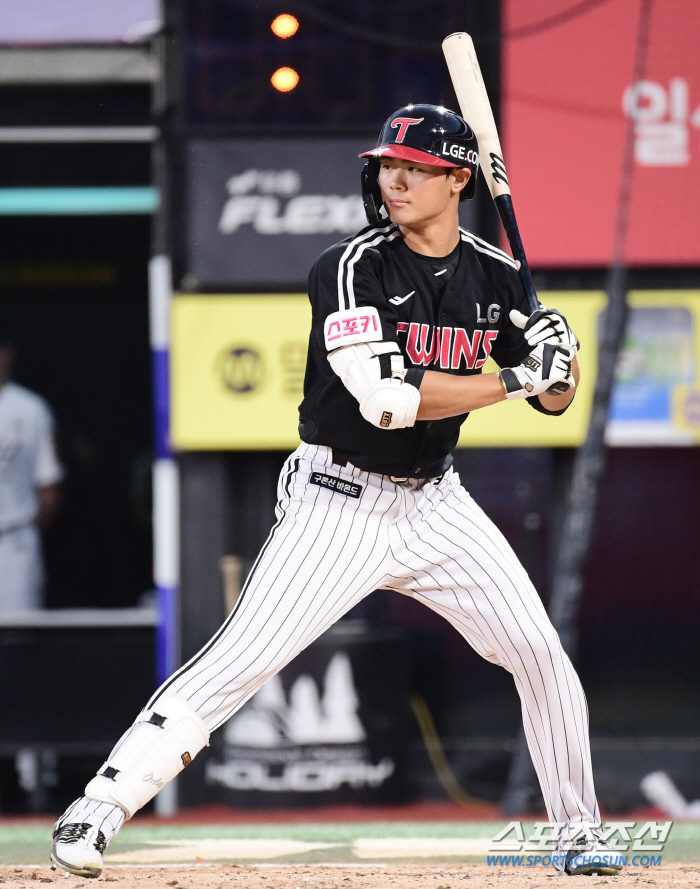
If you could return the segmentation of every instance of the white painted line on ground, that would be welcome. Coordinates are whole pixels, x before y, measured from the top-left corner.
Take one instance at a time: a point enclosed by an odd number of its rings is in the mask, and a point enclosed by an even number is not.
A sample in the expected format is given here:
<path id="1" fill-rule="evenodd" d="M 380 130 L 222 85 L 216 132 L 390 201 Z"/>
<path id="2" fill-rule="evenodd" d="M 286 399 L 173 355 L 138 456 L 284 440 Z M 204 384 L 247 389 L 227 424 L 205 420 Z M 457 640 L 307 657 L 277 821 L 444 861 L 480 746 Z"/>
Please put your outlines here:
<path id="1" fill-rule="evenodd" d="M 340 868 L 351 867 L 361 869 L 388 867 L 387 862 L 376 862 L 366 863 L 349 860 L 344 862 L 289 863 L 265 862 L 247 862 L 242 868 L 289 869 L 302 869 L 311 867 Z M 150 869 L 154 867 L 183 869 L 189 867 L 197 868 L 206 867 L 217 867 L 226 866 L 226 862 L 198 862 L 184 863 L 160 862 L 145 864 L 129 864 L 109 862 L 110 868 L 129 869 Z M 44 867 L 46 864 L 36 864 L 32 865 L 19 864 L 17 865 L 6 865 L 6 867 Z M 236 867 L 232 863 L 230 867 Z"/>
<path id="2" fill-rule="evenodd" d="M 194 862 L 198 857 L 204 860 L 235 859 L 265 859 L 302 854 L 318 850 L 334 848 L 339 844 L 332 843 L 312 843 L 288 839 L 209 839 L 203 838 L 188 840 L 159 840 L 149 841 L 148 845 L 154 847 L 116 853 L 105 856 L 105 863 L 120 862 L 124 863 L 151 864 L 159 863 L 164 859 L 171 862 Z"/>
<path id="3" fill-rule="evenodd" d="M 352 852 L 357 859 L 399 859 L 461 857 L 476 857 L 488 854 L 491 839 L 487 837 L 475 838 L 386 837 L 382 838 L 357 838 L 352 844 L 342 843 L 307 842 L 282 838 L 239 838 L 163 840 L 150 840 L 145 848 L 105 855 L 105 864 L 136 865 L 162 865 L 166 863 L 196 864 L 199 858 L 202 862 L 251 860 L 259 862 L 269 859 L 286 857 L 320 850 L 335 849 Z"/>
<path id="4" fill-rule="evenodd" d="M 284 864 L 271 863 L 247 864 L 244 867 L 275 868 L 285 868 L 298 869 L 324 867 L 331 868 L 345 868 L 349 867 L 363 869 L 388 867 L 387 862 L 382 862 L 362 863 L 349 860 L 344 862 L 322 862 L 306 863 Z"/>
<path id="5" fill-rule="evenodd" d="M 433 858 L 455 856 L 479 856 L 486 855 L 492 840 L 488 838 L 421 838 L 390 837 L 386 838 L 359 838 L 354 841 L 353 850 L 358 858 Z"/>

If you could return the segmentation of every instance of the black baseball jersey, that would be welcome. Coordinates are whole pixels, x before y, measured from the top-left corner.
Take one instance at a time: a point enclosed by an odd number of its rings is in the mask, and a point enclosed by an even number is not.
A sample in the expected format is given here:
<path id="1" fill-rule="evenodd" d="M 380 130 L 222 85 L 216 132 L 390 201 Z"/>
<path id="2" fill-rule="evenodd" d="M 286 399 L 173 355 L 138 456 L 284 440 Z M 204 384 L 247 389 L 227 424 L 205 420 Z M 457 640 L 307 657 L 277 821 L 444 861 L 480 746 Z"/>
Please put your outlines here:
<path id="1" fill-rule="evenodd" d="M 512 257 L 463 229 L 458 247 L 449 257 L 438 259 L 419 255 L 407 247 L 397 225 L 388 224 L 381 228 L 369 227 L 326 250 L 312 268 L 309 279 L 312 320 L 299 429 L 302 441 L 331 447 L 360 469 L 394 476 L 424 478 L 440 475 L 449 467 L 462 424 L 468 414 L 432 421 L 417 421 L 413 427 L 390 430 L 376 428 L 361 416 L 358 402 L 333 371 L 326 357 L 331 349 L 358 341 L 379 326 L 372 339 L 398 343 L 408 370 L 405 380 L 419 388 L 425 369 L 460 375 L 479 374 L 489 355 L 502 367 L 518 365 L 531 351 L 521 330 L 512 325 L 508 313 L 515 308 L 529 315 L 527 300 Z"/>

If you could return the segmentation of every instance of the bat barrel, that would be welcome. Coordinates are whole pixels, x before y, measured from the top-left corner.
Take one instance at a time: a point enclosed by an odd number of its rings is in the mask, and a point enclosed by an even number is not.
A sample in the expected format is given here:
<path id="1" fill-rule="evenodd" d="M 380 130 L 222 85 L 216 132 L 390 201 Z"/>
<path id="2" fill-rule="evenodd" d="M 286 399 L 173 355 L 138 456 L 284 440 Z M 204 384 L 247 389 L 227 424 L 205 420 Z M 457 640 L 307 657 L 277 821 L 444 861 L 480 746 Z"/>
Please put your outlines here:
<path id="1" fill-rule="evenodd" d="M 474 131 L 478 141 L 480 165 L 496 205 L 514 256 L 519 264 L 519 272 L 532 314 L 540 307 L 523 247 L 514 213 L 509 184 L 495 121 L 472 39 L 465 31 L 450 34 L 443 42 L 443 50 L 453 84 L 463 115 Z"/>

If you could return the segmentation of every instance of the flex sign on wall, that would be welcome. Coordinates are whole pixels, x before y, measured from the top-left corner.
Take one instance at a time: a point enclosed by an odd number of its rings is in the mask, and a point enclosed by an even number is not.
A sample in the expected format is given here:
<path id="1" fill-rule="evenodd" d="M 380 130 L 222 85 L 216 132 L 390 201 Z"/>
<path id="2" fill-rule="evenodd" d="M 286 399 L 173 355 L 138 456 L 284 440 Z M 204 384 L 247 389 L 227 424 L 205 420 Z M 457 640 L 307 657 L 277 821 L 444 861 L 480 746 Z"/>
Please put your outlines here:
<path id="1" fill-rule="evenodd" d="M 188 147 L 189 185 L 188 242 L 188 290 L 201 287 L 244 290 L 250 288 L 305 289 L 311 267 L 324 249 L 367 226 L 360 190 L 360 173 L 365 163 L 357 155 L 375 144 L 375 136 L 364 139 L 332 139 L 194 140 Z M 477 212 L 477 199 L 460 204 L 460 223 L 473 230 Z"/>
<path id="2" fill-rule="evenodd" d="M 590 5 L 575 15 L 559 16 L 572 8 L 569 0 L 504 0 L 504 27 L 507 35 L 503 44 L 503 127 L 504 149 L 529 262 L 539 267 L 607 265 L 611 258 L 627 123 L 632 125 L 634 160 L 626 260 L 631 265 L 697 265 L 700 261 L 700 66 L 700 4 L 691 0 L 666 0 L 652 4 L 647 57 L 643 78 L 633 82 L 635 48 L 641 0 L 614 0 Z"/>
<path id="3" fill-rule="evenodd" d="M 357 156 L 372 140 L 302 140 L 254 140 L 194 141 L 188 146 L 189 177 L 188 266 L 194 285 L 238 287 L 263 286 L 305 286 L 310 268 L 325 248 L 367 225 L 360 190 L 360 172 L 364 163 Z"/>

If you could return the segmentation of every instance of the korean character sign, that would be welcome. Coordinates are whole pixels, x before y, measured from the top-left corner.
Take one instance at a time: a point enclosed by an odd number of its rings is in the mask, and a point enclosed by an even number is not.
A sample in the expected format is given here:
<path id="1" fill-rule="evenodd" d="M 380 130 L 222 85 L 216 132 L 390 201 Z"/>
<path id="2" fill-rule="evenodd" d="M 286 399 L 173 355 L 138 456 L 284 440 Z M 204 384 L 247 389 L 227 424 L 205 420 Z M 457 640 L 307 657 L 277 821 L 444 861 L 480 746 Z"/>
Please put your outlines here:
<path id="1" fill-rule="evenodd" d="M 624 113 L 635 121 L 635 161 L 642 167 L 669 167 L 686 166 L 691 163 L 690 126 L 700 130 L 700 105 L 690 114 L 689 83 L 683 76 L 671 77 L 667 88 L 661 83 L 650 80 L 642 80 L 626 88 L 623 98 Z"/>

